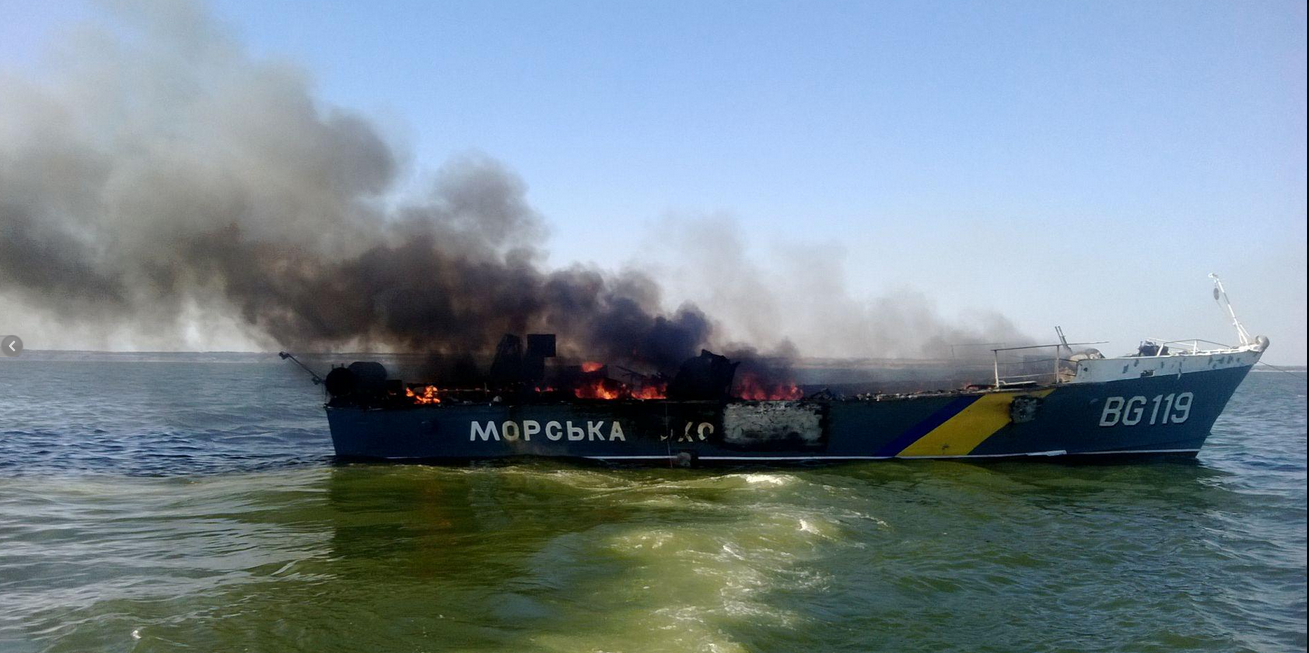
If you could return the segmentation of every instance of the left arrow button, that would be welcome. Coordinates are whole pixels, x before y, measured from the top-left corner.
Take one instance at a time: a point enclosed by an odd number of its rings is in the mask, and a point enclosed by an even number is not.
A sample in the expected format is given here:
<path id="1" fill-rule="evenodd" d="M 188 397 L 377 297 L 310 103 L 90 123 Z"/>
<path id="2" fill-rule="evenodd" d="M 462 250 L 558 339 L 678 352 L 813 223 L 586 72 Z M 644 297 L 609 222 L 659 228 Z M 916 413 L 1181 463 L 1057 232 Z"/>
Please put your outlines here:
<path id="1" fill-rule="evenodd" d="M 0 352 L 7 356 L 17 356 L 21 354 L 23 350 L 23 342 L 17 335 L 9 335 L 0 340 Z"/>

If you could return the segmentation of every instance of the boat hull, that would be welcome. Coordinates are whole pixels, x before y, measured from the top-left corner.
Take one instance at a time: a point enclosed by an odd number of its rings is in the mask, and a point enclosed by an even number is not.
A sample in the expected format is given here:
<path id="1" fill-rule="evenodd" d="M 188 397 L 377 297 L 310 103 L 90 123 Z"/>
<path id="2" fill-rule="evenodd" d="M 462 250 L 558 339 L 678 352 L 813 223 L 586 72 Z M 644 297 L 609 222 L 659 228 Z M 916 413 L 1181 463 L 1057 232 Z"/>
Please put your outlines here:
<path id="1" fill-rule="evenodd" d="M 326 406 L 336 455 L 345 459 L 432 461 L 450 462 L 532 456 L 659 464 L 761 464 L 917 458 L 970 458 L 1194 456 L 1251 366 L 1244 366 L 1092 383 L 1073 383 L 1017 390 L 910 395 L 877 400 L 733 401 L 605 401 L 511 404 L 468 404 L 379 409 Z"/>

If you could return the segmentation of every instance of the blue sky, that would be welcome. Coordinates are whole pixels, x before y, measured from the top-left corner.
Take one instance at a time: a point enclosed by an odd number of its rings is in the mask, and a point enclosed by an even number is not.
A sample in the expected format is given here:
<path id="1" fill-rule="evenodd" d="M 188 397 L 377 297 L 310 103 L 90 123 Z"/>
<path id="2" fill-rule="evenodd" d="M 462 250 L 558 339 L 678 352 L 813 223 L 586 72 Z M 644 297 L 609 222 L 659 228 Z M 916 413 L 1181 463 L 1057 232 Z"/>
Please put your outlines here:
<path id="1" fill-rule="evenodd" d="M 414 188 L 451 155 L 475 149 L 502 160 L 527 181 L 531 200 L 551 224 L 552 262 L 593 261 L 611 268 L 650 257 L 648 243 L 667 217 L 726 216 L 742 226 L 753 256 L 763 263 L 795 244 L 828 248 L 844 261 L 845 284 L 853 294 L 873 296 L 903 287 L 923 291 L 948 315 L 971 309 L 997 309 L 1036 335 L 1059 323 L 1076 338 L 1111 339 L 1118 350 L 1149 334 L 1233 339 L 1208 294 L 1207 272 L 1221 272 L 1248 327 L 1273 339 L 1268 361 L 1304 364 L 1306 334 L 1306 15 L 1304 2 L 856 2 L 847 3 L 683 2 L 283 2 L 214 2 L 213 11 L 259 56 L 290 61 L 307 71 L 324 101 L 362 111 L 408 156 Z M 51 35 L 96 12 L 80 4 L 0 1 L 0 67 L 25 68 L 38 62 Z"/>

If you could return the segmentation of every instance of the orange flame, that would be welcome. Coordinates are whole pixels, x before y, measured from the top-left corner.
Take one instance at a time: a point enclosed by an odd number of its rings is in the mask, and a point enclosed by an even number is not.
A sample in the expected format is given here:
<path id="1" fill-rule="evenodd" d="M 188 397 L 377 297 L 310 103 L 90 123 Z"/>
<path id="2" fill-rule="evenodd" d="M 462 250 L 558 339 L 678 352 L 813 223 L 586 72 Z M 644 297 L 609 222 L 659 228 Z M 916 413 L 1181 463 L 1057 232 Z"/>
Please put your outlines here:
<path id="1" fill-rule="evenodd" d="M 764 381 L 749 373 L 742 375 L 738 381 L 736 396 L 742 399 L 758 401 L 777 400 L 797 400 L 803 398 L 803 391 L 791 381 L 775 382 Z"/>
<path id="2" fill-rule="evenodd" d="M 621 383 L 605 378 L 601 378 L 588 381 L 574 389 L 575 396 L 584 399 L 601 399 L 610 400 L 622 397 L 626 389 Z"/>
<path id="3" fill-rule="evenodd" d="M 419 393 L 415 393 L 413 388 L 406 388 L 406 396 L 413 399 L 416 404 L 437 404 L 441 403 L 440 399 L 438 395 L 439 390 L 436 386 L 428 385 L 421 389 Z"/>
<path id="4" fill-rule="evenodd" d="M 575 396 L 582 399 L 600 399 L 604 400 L 627 399 L 638 399 L 642 400 L 661 399 L 665 398 L 664 385 L 646 385 L 634 389 L 621 382 L 606 378 L 590 380 L 574 388 Z"/>
<path id="5" fill-rule="evenodd" d="M 646 385 L 636 389 L 631 392 L 632 398 L 645 400 L 656 399 L 662 399 L 666 398 L 665 390 L 666 386 L 661 384 L 659 385 Z"/>
<path id="6" fill-rule="evenodd" d="M 604 366 L 604 364 L 596 361 L 586 361 L 581 364 L 581 368 L 584 373 L 593 373 L 601 370 Z"/>

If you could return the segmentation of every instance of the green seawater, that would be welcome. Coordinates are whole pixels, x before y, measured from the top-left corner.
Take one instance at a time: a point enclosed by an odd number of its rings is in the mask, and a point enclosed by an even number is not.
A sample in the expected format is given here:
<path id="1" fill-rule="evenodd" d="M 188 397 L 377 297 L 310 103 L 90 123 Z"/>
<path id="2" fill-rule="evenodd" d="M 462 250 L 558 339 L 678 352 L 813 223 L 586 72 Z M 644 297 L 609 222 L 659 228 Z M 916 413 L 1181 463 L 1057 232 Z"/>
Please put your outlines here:
<path id="1" fill-rule="evenodd" d="M 1196 463 L 1075 466 L 1044 463 L 884 462 L 797 469 L 690 470 L 592 467 L 544 462 L 463 467 L 333 464 L 317 394 L 275 363 L 257 362 L 32 361 L 0 364 L 0 384 L 14 397 L 0 415 L 0 651 L 707 651 L 1288 651 L 1305 650 L 1306 570 L 1305 382 L 1283 374 L 1253 374 L 1240 389 Z"/>

